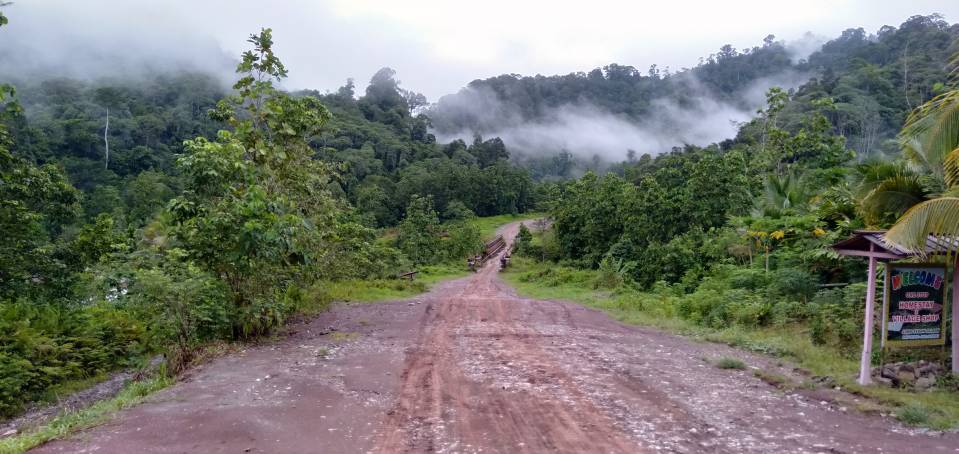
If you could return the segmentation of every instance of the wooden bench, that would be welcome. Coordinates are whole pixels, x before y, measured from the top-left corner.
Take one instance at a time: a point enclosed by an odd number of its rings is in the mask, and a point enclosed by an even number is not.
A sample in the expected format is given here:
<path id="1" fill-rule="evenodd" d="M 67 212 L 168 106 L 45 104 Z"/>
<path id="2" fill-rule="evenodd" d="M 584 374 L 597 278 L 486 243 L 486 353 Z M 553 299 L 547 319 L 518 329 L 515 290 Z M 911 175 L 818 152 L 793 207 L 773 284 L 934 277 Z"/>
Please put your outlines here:
<path id="1" fill-rule="evenodd" d="M 402 273 L 398 275 L 399 279 L 408 279 L 413 282 L 415 275 L 419 272 L 414 270 L 415 271 L 405 272 L 407 273 Z"/>

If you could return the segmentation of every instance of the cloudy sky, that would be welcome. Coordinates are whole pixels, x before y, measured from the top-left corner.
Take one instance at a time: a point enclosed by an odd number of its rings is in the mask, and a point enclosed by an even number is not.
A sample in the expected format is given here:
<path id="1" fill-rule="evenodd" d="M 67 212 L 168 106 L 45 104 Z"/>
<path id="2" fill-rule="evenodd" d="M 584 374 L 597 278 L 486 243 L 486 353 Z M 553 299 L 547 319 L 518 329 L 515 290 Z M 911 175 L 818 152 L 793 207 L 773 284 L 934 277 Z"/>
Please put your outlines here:
<path id="1" fill-rule="evenodd" d="M 676 69 L 692 66 L 727 42 L 737 48 L 756 46 L 769 33 L 788 42 L 801 39 L 806 32 L 832 38 L 848 27 L 862 27 L 873 33 L 882 25 L 897 25 L 911 15 L 941 12 L 949 22 L 959 21 L 959 0 L 846 0 L 638 1 L 489 0 L 468 2 L 435 0 L 271 0 L 16 0 L 4 9 L 11 25 L 0 32 L 0 66 L 30 69 L 56 67 L 72 76 L 109 74 L 144 66 L 186 65 L 203 68 L 221 68 L 225 61 L 247 48 L 245 37 L 261 27 L 273 27 L 277 52 L 291 72 L 286 87 L 332 90 L 352 76 L 360 88 L 379 67 L 393 66 L 404 86 L 424 93 L 432 100 L 457 90 L 471 80 L 505 73 L 552 74 L 588 70 L 614 61 L 644 69 L 654 63 Z"/>

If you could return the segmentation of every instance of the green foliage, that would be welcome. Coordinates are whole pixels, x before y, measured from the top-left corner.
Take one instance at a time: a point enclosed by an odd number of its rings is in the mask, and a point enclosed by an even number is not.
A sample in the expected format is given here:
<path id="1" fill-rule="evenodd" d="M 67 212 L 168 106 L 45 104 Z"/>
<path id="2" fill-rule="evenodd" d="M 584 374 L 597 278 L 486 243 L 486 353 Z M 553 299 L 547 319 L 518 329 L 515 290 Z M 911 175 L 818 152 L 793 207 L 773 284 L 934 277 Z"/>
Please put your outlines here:
<path id="1" fill-rule="evenodd" d="M 888 238 L 921 255 L 925 255 L 927 239 L 930 234 L 953 238 L 959 236 L 959 53 L 955 53 L 951 62 L 951 78 L 948 90 L 920 106 L 908 118 L 900 136 L 907 157 L 914 161 L 920 161 L 936 180 L 941 178 L 945 189 L 940 197 L 921 202 L 913 201 L 916 206 L 910 207 L 889 231 Z M 954 248 L 948 254 L 959 254 Z M 910 205 L 896 207 L 902 210 Z"/>
<path id="2" fill-rule="evenodd" d="M 49 422 L 26 432 L 0 439 L 0 453 L 19 454 L 54 439 L 63 437 L 71 433 L 91 427 L 114 415 L 118 411 L 132 407 L 144 401 L 147 396 L 172 384 L 174 380 L 161 371 L 151 378 L 144 380 L 134 381 L 125 386 L 115 397 L 98 402 L 87 408 L 74 412 L 67 412 L 54 418 Z"/>
<path id="3" fill-rule="evenodd" d="M 93 376 L 130 363 L 133 359 L 149 350 L 151 346 L 151 337 L 143 320 L 107 302 L 71 307 L 63 307 L 20 300 L 0 303 L 0 378 L 0 415 L 9 416 L 19 410 L 24 402 L 37 397 L 48 387 L 56 383 Z"/>
<path id="4" fill-rule="evenodd" d="M 921 426 L 927 424 L 930 418 L 930 411 L 926 408 L 920 405 L 909 405 L 899 410 L 896 414 L 896 418 L 906 424 L 913 426 Z"/>
<path id="5" fill-rule="evenodd" d="M 479 228 L 472 223 L 465 221 L 457 221 L 455 222 L 446 224 L 447 235 L 443 240 L 441 247 L 446 260 L 450 262 L 460 262 L 467 257 L 474 255 L 482 251 L 484 247 Z"/>
<path id="6" fill-rule="evenodd" d="M 177 161 L 185 180 L 185 193 L 170 203 L 169 215 L 173 223 L 172 235 L 183 247 L 185 257 L 219 278 L 229 290 L 234 337 L 250 337 L 268 332 L 292 312 L 299 297 L 294 281 L 328 270 L 330 252 L 326 246 L 336 233 L 347 233 L 338 225 L 338 207 L 326 189 L 332 176 L 332 167 L 315 159 L 308 138 L 318 134 L 330 115 L 317 99 L 309 96 L 295 98 L 274 88 L 273 83 L 286 76 L 286 70 L 273 53 L 271 30 L 265 29 L 249 39 L 254 49 L 245 53 L 237 69 L 242 76 L 234 86 L 238 94 L 220 101 L 212 115 L 232 126 L 234 132 L 220 131 L 215 142 L 200 137 L 186 143 L 187 153 Z M 173 318 L 183 320 L 184 316 L 174 314 Z"/>
<path id="7" fill-rule="evenodd" d="M 716 363 L 716 367 L 722 369 L 744 370 L 746 366 L 744 362 L 736 358 L 726 357 L 721 357 Z"/>
<path id="8" fill-rule="evenodd" d="M 516 237 L 514 240 L 514 247 L 515 253 L 523 255 L 528 255 L 532 245 L 533 235 L 527 227 L 525 223 L 521 223 Z"/>
<path id="9" fill-rule="evenodd" d="M 439 224 L 438 216 L 433 207 L 432 197 L 425 197 L 413 196 L 406 210 L 406 216 L 399 226 L 397 240 L 397 246 L 410 260 L 419 265 L 433 263 L 436 259 L 439 252 L 438 236 Z"/>

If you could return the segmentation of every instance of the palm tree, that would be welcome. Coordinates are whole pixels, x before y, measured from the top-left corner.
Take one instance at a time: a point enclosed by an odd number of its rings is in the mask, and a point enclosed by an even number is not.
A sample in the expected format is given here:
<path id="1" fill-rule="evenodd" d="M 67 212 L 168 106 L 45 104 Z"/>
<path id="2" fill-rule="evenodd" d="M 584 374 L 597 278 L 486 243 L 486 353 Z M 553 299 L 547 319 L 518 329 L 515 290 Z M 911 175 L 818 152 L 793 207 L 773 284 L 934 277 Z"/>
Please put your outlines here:
<path id="1" fill-rule="evenodd" d="M 931 191 L 926 186 L 923 176 L 902 162 L 876 161 L 867 161 L 856 166 L 856 170 L 859 176 L 855 194 L 858 200 L 858 210 L 867 226 L 874 227 L 884 227 L 893 223 L 910 208 L 926 200 L 931 196 Z"/>
<path id="2" fill-rule="evenodd" d="M 757 209 L 754 214 L 758 216 L 766 216 L 776 218 L 786 215 L 806 212 L 811 197 L 808 186 L 802 183 L 800 178 L 796 172 L 789 172 L 782 175 L 772 174 L 767 176 L 763 197 L 757 200 Z"/>
<path id="3" fill-rule="evenodd" d="M 945 190 L 936 197 L 918 204 L 909 209 L 886 234 L 885 239 L 922 255 L 925 251 L 927 237 L 931 234 L 959 239 L 959 53 L 951 61 L 951 89 L 927 102 L 910 114 L 900 135 L 900 139 L 904 152 L 913 161 L 924 162 L 937 178 L 941 178 Z"/>

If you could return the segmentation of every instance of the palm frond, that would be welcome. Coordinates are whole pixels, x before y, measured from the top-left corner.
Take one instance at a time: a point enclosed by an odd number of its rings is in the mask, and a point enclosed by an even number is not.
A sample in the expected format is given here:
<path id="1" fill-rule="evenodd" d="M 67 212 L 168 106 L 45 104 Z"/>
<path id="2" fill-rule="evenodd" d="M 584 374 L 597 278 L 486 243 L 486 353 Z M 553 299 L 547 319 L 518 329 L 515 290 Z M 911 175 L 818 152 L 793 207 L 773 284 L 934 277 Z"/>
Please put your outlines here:
<path id="1" fill-rule="evenodd" d="M 921 203 L 909 209 L 885 235 L 885 240 L 902 247 L 921 256 L 926 254 L 926 244 L 929 234 L 949 238 L 959 238 L 959 197 L 942 197 Z M 957 251 L 945 251 L 953 254 Z"/>
<path id="2" fill-rule="evenodd" d="M 933 163 L 928 162 L 923 151 L 923 145 L 917 136 L 908 138 L 900 135 L 900 148 L 903 156 L 910 165 L 910 168 L 923 172 L 927 172 L 935 174 L 939 172 L 939 167 Z"/>
<path id="3" fill-rule="evenodd" d="M 959 147 L 957 147 L 945 157 L 943 165 L 944 169 L 944 178 L 947 188 L 954 188 L 959 186 Z"/>
<path id="4" fill-rule="evenodd" d="M 940 197 L 954 197 L 959 198 L 959 186 L 953 186 L 953 187 L 946 191 L 941 194 Z"/>
<path id="5" fill-rule="evenodd" d="M 953 89 L 936 97 L 914 110 L 908 117 L 899 137 L 900 143 L 907 155 L 915 158 L 919 155 L 923 158 L 919 161 L 930 170 L 941 172 L 941 165 L 948 154 L 959 147 L 959 89 Z"/>
<path id="6" fill-rule="evenodd" d="M 867 161 L 856 166 L 856 170 L 858 174 L 858 181 L 856 187 L 856 196 L 861 199 L 864 198 L 880 184 L 888 179 L 903 175 L 914 175 L 903 163 L 888 161 Z"/>
<path id="7" fill-rule="evenodd" d="M 928 194 L 923 185 L 919 176 L 899 174 L 882 180 L 876 186 L 864 196 L 860 202 L 860 209 L 867 224 L 871 226 L 876 226 L 892 221 L 911 207 L 927 199 Z"/>

